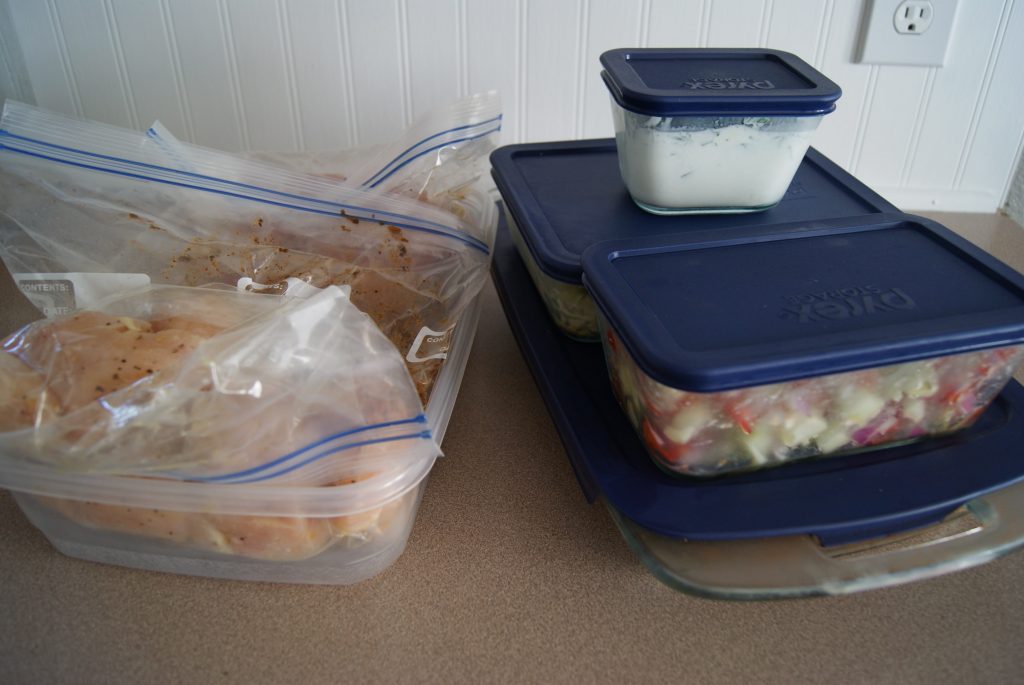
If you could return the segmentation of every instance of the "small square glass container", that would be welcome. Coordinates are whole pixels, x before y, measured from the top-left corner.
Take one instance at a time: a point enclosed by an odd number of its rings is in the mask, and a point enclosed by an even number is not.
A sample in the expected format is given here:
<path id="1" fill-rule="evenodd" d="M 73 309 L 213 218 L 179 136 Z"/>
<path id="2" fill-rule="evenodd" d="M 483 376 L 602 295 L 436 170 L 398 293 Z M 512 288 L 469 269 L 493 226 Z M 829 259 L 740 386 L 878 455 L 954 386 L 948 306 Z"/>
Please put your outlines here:
<path id="1" fill-rule="evenodd" d="M 842 89 L 794 54 L 764 49 L 617 49 L 602 53 L 603 79 L 610 92 L 621 176 L 635 203 L 655 214 L 760 212 L 777 204 L 785 193 L 824 115 L 833 111 Z"/>

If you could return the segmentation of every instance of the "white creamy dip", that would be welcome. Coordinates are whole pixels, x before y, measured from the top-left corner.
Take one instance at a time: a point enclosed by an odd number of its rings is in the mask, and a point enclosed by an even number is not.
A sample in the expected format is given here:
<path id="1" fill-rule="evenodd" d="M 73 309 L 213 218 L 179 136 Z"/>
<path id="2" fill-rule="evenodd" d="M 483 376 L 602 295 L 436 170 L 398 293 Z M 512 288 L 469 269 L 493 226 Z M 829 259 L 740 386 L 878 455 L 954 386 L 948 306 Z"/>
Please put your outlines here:
<path id="1" fill-rule="evenodd" d="M 748 211 L 770 207 L 778 202 L 785 193 L 807 149 L 821 117 L 773 119 L 760 118 L 676 119 L 653 118 L 619 110 L 616 117 L 616 136 L 621 174 L 633 199 L 647 210 L 662 213 L 697 211 Z"/>

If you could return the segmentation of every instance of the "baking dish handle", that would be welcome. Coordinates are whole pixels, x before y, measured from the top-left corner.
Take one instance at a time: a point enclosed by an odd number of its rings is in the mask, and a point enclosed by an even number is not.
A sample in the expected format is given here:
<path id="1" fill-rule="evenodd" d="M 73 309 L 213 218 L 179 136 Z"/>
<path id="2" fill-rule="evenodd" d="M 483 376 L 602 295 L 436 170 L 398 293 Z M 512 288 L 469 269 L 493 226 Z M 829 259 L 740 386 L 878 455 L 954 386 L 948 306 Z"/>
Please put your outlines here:
<path id="1" fill-rule="evenodd" d="M 640 528 L 609 506 L 613 518 L 629 543 L 656 577 L 676 589 L 692 594 L 721 599 L 759 599 L 846 594 L 929 578 L 987 563 L 1024 545 L 1024 481 L 973 499 L 939 523 L 929 527 L 851 545 L 824 547 L 810 534 L 734 541 L 690 541 L 671 538 Z"/>

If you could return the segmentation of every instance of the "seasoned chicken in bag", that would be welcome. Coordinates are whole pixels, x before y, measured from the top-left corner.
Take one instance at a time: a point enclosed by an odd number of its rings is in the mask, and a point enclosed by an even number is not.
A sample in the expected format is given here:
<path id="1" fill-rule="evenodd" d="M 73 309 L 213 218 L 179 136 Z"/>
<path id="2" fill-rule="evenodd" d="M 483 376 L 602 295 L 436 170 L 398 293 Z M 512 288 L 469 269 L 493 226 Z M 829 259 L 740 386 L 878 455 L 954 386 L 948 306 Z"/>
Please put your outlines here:
<path id="1" fill-rule="evenodd" d="M 420 195 L 409 196 L 415 186 L 396 184 L 405 160 L 389 167 L 388 183 L 377 187 L 347 186 L 321 176 L 305 174 L 129 130 L 66 117 L 17 103 L 6 103 L 0 133 L 0 254 L 16 278 L 44 272 L 63 273 L 145 274 L 154 282 L 184 285 L 235 284 L 250 278 L 256 291 L 276 293 L 290 277 L 318 286 L 351 285 L 353 303 L 370 316 L 400 351 L 425 406 L 455 325 L 486 279 L 497 212 L 490 197 L 477 186 L 479 175 L 471 162 L 487 152 L 483 142 L 498 129 L 484 126 L 473 146 L 436 159 L 439 166 L 424 177 Z"/>
<path id="2" fill-rule="evenodd" d="M 83 472 L 157 477 L 210 482 L 321 485 L 409 468 L 409 464 L 432 459 L 440 452 L 427 429 L 418 398 L 398 353 L 368 317 L 353 306 L 343 290 L 333 286 L 306 299 L 268 297 L 217 289 L 154 286 L 99 304 L 96 311 L 81 311 L 32 324 L 5 339 L 0 357 L 6 433 L 0 433 L 0 452 L 5 456 Z"/>

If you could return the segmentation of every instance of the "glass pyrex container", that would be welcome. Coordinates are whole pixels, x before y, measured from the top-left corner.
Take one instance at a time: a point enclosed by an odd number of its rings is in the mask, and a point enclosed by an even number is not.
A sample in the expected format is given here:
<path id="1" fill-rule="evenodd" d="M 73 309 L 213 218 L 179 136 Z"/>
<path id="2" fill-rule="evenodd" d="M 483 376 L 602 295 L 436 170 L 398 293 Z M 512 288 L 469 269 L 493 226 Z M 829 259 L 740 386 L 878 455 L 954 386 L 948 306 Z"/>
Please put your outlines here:
<path id="1" fill-rule="evenodd" d="M 1024 277 L 932 221 L 898 214 L 830 221 L 810 231 L 791 224 L 753 238 L 683 243 L 668 239 L 597 244 L 584 255 L 584 282 L 599 307 L 606 359 L 614 393 L 651 456 L 663 469 L 683 475 L 710 476 L 760 468 L 808 457 L 842 454 L 956 431 L 970 425 L 1002 389 L 1024 357 Z"/>
<path id="2" fill-rule="evenodd" d="M 550 413 L 587 501 L 603 501 L 630 546 L 655 577 L 679 591 L 720 599 L 761 599 L 856 592 L 938 576 L 988 562 L 1024 545 L 1024 463 L 1015 457 L 1024 438 L 1024 387 L 1012 380 L 974 424 L 957 435 L 832 459 L 803 460 L 781 471 L 769 469 L 727 478 L 677 478 L 654 465 L 613 397 L 601 348 L 570 341 L 553 327 L 507 232 L 499 230 L 493 265 L 494 282 L 510 325 Z"/>
<path id="3" fill-rule="evenodd" d="M 841 88 L 795 55 L 768 49 L 693 49 L 616 49 L 601 54 L 602 77 L 611 94 L 613 118 L 621 176 L 634 201 L 645 210 L 658 214 L 761 211 L 780 202 L 823 116 L 834 110 Z"/>
<path id="4" fill-rule="evenodd" d="M 507 228 L 552 319 L 562 332 L 577 341 L 598 342 L 597 311 L 582 284 L 581 254 L 592 244 L 611 239 L 671 234 L 681 237 L 712 230 L 724 234 L 763 231 L 765 226 L 795 221 L 816 220 L 897 211 L 895 207 L 814 149 L 809 149 L 781 202 L 767 211 L 742 215 L 710 214 L 672 217 L 656 216 L 638 209 L 622 186 L 615 143 L 611 138 L 594 140 L 523 144 L 502 147 L 491 154 L 492 175 L 503 199 Z"/>
<path id="5" fill-rule="evenodd" d="M 400 472 L 390 469 L 353 482 L 320 487 L 254 484 L 232 484 L 87 474 L 0 456 L 0 486 L 11 491 L 23 512 L 59 551 L 73 557 L 108 564 L 178 574 L 283 583 L 352 584 L 374 576 L 393 564 L 405 549 L 434 459 L 419 460 Z M 444 436 L 475 334 L 480 304 L 476 297 L 454 330 L 453 340 L 426 407 L 426 422 L 439 444 Z"/>

